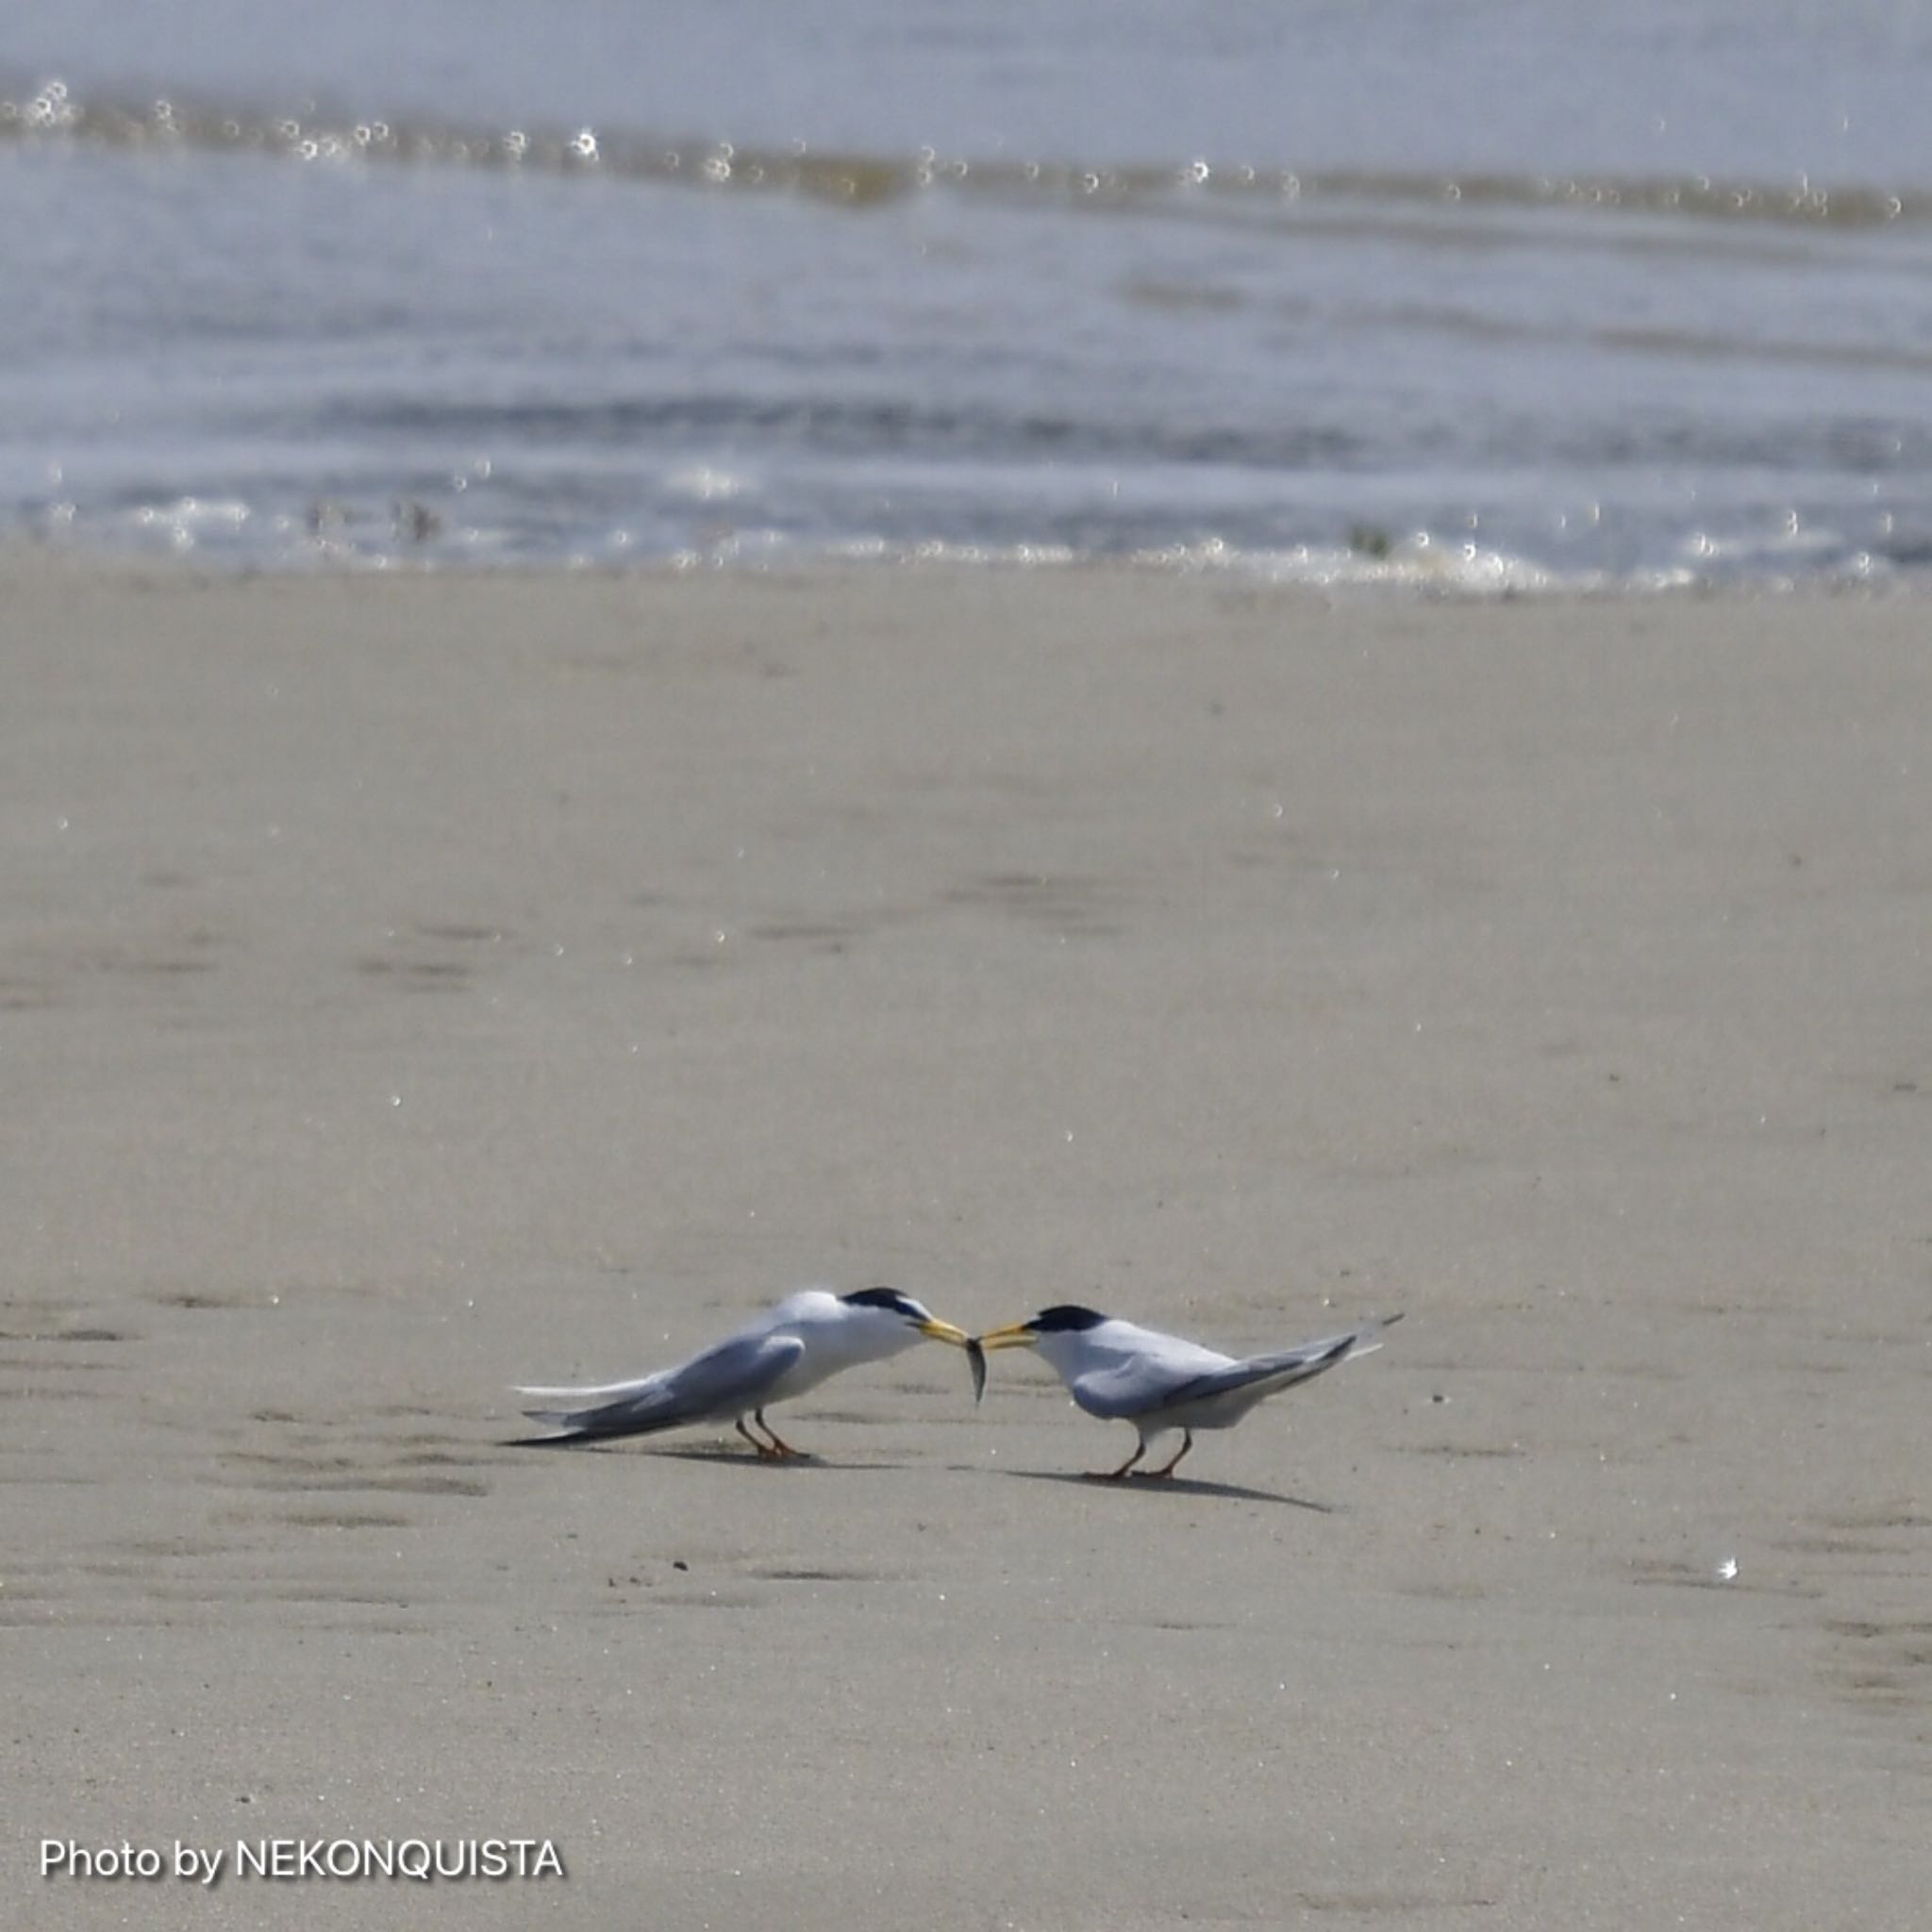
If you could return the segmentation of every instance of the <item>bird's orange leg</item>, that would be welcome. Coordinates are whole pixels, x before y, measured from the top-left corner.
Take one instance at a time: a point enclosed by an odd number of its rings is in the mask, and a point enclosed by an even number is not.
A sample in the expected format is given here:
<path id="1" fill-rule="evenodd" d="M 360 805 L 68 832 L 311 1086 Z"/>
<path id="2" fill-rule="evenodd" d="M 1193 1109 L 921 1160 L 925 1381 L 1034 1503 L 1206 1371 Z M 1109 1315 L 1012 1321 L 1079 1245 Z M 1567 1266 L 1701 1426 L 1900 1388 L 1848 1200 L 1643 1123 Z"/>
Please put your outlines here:
<path id="1" fill-rule="evenodd" d="M 1119 1467 L 1108 1472 L 1100 1473 L 1103 1478 L 1108 1480 L 1119 1480 L 1126 1476 L 1129 1473 L 1141 1458 L 1145 1452 L 1146 1444 L 1144 1440 L 1138 1442 L 1136 1450 L 1130 1457 Z"/>
<path id="2" fill-rule="evenodd" d="M 761 1441 L 748 1429 L 743 1417 L 735 1418 L 734 1427 L 753 1447 L 761 1460 L 781 1460 L 782 1453 L 778 1447 Z"/>
<path id="3" fill-rule="evenodd" d="M 780 1437 L 765 1418 L 764 1412 L 762 1408 L 755 1412 L 755 1420 L 770 1438 L 774 1449 L 781 1457 L 797 1457 L 806 1456 L 808 1452 L 800 1451 Z"/>
<path id="4" fill-rule="evenodd" d="M 1191 1431 L 1184 1430 L 1183 1445 L 1167 1464 L 1158 1469 L 1143 1473 L 1148 1479 L 1157 1479 L 1170 1476 L 1180 1461 L 1191 1449 Z"/>

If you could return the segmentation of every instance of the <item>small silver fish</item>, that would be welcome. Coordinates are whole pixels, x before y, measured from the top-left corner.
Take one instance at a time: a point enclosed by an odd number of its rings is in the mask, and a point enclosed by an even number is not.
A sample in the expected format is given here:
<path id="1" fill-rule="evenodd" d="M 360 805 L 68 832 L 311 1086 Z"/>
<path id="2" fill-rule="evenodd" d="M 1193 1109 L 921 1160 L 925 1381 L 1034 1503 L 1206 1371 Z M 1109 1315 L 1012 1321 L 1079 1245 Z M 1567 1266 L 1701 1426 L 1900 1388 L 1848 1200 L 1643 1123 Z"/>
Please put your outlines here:
<path id="1" fill-rule="evenodd" d="M 969 1339 L 966 1344 L 966 1351 L 970 1364 L 974 1387 L 975 1405 L 982 1401 L 987 1378 L 987 1371 L 985 1352 L 976 1339 Z"/>

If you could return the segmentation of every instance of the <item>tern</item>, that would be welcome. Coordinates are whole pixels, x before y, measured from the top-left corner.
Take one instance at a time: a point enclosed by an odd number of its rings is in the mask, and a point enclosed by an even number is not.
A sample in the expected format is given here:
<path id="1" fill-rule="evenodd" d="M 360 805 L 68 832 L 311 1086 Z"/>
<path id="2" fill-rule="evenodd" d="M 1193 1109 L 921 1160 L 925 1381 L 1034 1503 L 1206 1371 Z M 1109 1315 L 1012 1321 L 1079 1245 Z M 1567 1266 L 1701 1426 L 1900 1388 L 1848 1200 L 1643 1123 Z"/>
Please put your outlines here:
<path id="1" fill-rule="evenodd" d="M 767 1405 L 798 1397 L 845 1368 L 893 1357 L 926 1338 L 972 1350 L 966 1332 L 935 1317 L 921 1302 L 890 1287 L 874 1287 L 841 1296 L 824 1289 L 799 1290 L 739 1330 L 677 1365 L 631 1381 L 596 1387 L 519 1388 L 516 1392 L 544 1405 L 525 1410 L 531 1419 L 557 1426 L 559 1432 L 546 1442 L 580 1441 L 658 1432 L 694 1424 L 730 1422 L 764 1460 L 777 1460 L 804 1454 L 778 1436 L 764 1417 Z M 762 1440 L 745 1425 L 748 1415 L 765 1434 Z"/>
<path id="2" fill-rule="evenodd" d="M 1141 1462 L 1152 1440 L 1175 1429 L 1182 1432 L 1182 1446 L 1163 1467 L 1141 1473 L 1148 1477 L 1168 1477 L 1191 1448 L 1193 1430 L 1231 1428 L 1263 1399 L 1380 1346 L 1382 1332 L 1402 1316 L 1364 1322 L 1343 1334 L 1244 1359 L 1075 1304 L 1047 1307 L 1028 1320 L 976 1337 L 976 1347 L 984 1352 L 1018 1347 L 1034 1347 L 1059 1374 L 1078 1407 L 1099 1419 L 1131 1421 L 1140 1436 L 1136 1451 L 1118 1468 L 1103 1473 L 1108 1479 L 1122 1479 Z"/>

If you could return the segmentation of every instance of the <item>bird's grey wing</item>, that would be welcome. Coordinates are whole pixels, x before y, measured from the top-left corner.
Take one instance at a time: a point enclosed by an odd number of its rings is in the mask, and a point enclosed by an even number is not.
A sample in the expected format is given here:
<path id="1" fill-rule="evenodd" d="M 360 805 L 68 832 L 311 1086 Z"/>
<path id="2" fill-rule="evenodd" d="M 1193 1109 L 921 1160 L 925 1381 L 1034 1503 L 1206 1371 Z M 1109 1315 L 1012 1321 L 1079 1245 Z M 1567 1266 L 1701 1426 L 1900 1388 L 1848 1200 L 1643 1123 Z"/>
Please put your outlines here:
<path id="1" fill-rule="evenodd" d="M 757 1407 L 804 1352 L 804 1342 L 793 1335 L 732 1337 L 703 1351 L 686 1363 L 619 1391 L 584 1391 L 609 1397 L 588 1406 L 525 1410 L 533 1420 L 553 1424 L 573 1436 L 603 1438 L 657 1432 L 692 1423 L 736 1416 Z"/>
<path id="2" fill-rule="evenodd" d="M 1178 1407 L 1253 1388 L 1257 1395 L 1276 1392 L 1380 1346 L 1380 1336 L 1388 1322 L 1376 1321 L 1363 1324 L 1345 1334 L 1239 1361 L 1226 1368 L 1175 1381 L 1156 1405 L 1159 1407 Z"/>
<path id="3" fill-rule="evenodd" d="M 1154 1358 L 1132 1357 L 1087 1372 L 1069 1383 L 1070 1391 L 1080 1409 L 1102 1420 L 1132 1419 L 1163 1408 L 1175 1399 L 1174 1391 L 1201 1378 L 1175 1365 Z"/>

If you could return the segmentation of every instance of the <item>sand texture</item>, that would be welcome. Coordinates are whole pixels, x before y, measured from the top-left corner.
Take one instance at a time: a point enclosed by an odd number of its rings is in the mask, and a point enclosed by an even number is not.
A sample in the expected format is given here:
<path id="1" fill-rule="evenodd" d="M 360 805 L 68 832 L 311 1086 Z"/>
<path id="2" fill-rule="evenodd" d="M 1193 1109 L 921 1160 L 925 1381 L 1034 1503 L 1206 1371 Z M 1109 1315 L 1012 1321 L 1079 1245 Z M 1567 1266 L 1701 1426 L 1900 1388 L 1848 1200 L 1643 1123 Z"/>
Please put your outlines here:
<path id="1" fill-rule="evenodd" d="M 1932 1890 L 1932 660 L 1924 605 L 1848 600 L 1356 605 L 1126 572 L 205 581 L 15 558 L 0 571 L 0 1208 L 2 1922 L 38 1927 L 1011 1928 L 1909 1927 Z M 1171 1486 L 1089 1483 L 1133 1438 L 1078 1414 L 1040 1362 L 1002 1354 L 976 1411 L 958 1354 L 929 1345 L 780 1412 L 814 1463 L 766 1469 L 715 1430 L 576 1454 L 514 1449 L 510 1383 L 641 1373 L 808 1282 L 899 1285 L 974 1330 L 1075 1298 L 1248 1351 L 1405 1310 L 1385 1349 L 1203 1441 Z M 40 1840 L 168 1846 L 309 1837 L 553 1839 L 570 1876 L 542 1883 L 43 1881 Z"/>

